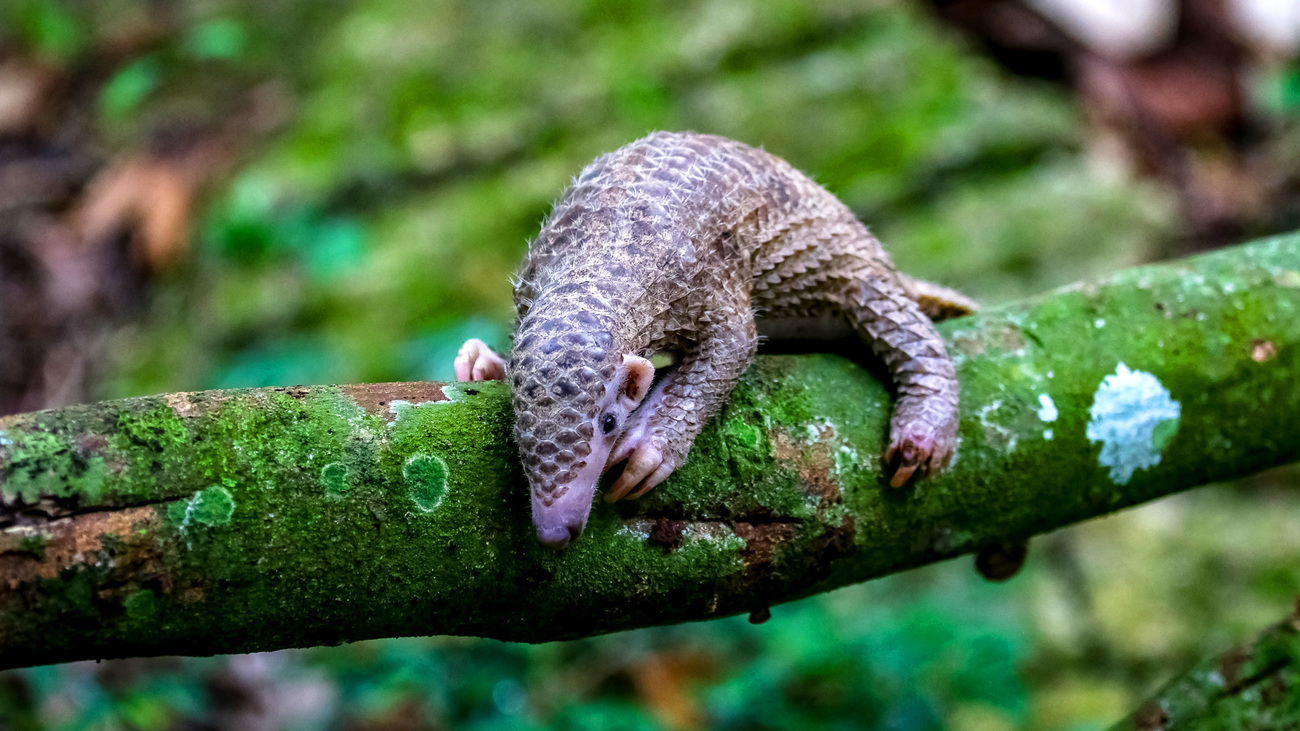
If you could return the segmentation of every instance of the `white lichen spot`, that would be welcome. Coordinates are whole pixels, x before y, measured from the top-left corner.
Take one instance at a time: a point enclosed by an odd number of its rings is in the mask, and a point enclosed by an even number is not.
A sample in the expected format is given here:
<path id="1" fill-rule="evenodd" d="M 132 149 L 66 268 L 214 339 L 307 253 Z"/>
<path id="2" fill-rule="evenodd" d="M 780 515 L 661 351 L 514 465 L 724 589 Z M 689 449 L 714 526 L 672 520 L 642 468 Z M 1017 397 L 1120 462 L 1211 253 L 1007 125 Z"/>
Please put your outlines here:
<path id="1" fill-rule="evenodd" d="M 842 477 L 848 473 L 862 466 L 862 460 L 860 455 L 857 450 L 846 444 L 842 444 L 838 449 L 835 455 L 835 466 L 837 475 Z"/>
<path id="2" fill-rule="evenodd" d="M 388 411 L 393 417 L 389 423 L 390 427 L 394 428 L 402 426 L 404 422 L 414 417 L 417 409 L 448 403 L 454 400 L 449 397 L 449 401 L 428 401 L 416 403 L 400 399 L 396 399 L 389 402 Z"/>
<path id="3" fill-rule="evenodd" d="M 1014 451 L 1018 441 L 1018 435 L 1012 430 L 995 422 L 990 418 L 993 413 L 1002 407 L 1003 403 L 1001 399 L 994 399 L 993 401 L 977 410 L 976 415 L 980 423 L 985 429 L 988 436 L 993 440 L 1001 441 L 1005 446 L 1008 452 Z"/>
<path id="4" fill-rule="evenodd" d="M 810 444 L 825 441 L 830 441 L 835 439 L 838 435 L 838 431 L 832 421 L 826 417 L 816 417 L 812 422 L 805 424 L 805 441 Z"/>
<path id="5" fill-rule="evenodd" d="M 682 532 L 684 546 L 704 544 L 712 545 L 724 551 L 734 551 L 742 549 L 746 546 L 746 541 L 735 534 L 731 528 L 723 524 L 717 523 L 697 523 L 691 522 L 684 526 Z"/>
<path id="6" fill-rule="evenodd" d="M 395 416 L 400 417 L 403 412 L 407 409 L 416 408 L 434 405 L 441 403 L 448 403 L 445 401 L 427 401 L 418 403 L 414 403 L 404 400 L 396 399 L 389 402 L 389 412 Z M 455 399 L 448 399 L 450 401 Z"/>
<path id="7" fill-rule="evenodd" d="M 989 415 L 1001 407 L 1002 403 L 1001 399 L 994 399 L 993 401 L 977 410 L 977 416 L 982 424 L 987 427 L 993 426 L 989 421 Z"/>
<path id="8" fill-rule="evenodd" d="M 1094 327 L 1098 329 L 1104 328 L 1105 324 L 1104 318 L 1097 318 L 1094 322 Z"/>
<path id="9" fill-rule="evenodd" d="M 458 402 L 470 396 L 465 389 L 473 387 L 473 390 L 478 391 L 483 387 L 483 383 L 465 382 L 454 382 L 444 384 L 441 389 L 442 393 L 446 401 L 426 402 L 418 404 L 422 406 L 428 404 L 442 404 Z"/>
<path id="10" fill-rule="evenodd" d="M 1132 371 L 1121 362 L 1115 373 L 1105 376 L 1095 395 L 1086 432 L 1087 438 L 1092 442 L 1102 442 L 1102 448 L 1098 458 L 1100 465 L 1109 468 L 1110 479 L 1117 485 L 1127 485 L 1136 469 L 1148 469 L 1160 463 L 1162 451 L 1176 433 L 1181 412 L 1180 403 L 1171 399 L 1169 392 L 1154 375 L 1141 371 Z"/>
<path id="11" fill-rule="evenodd" d="M 634 521 L 623 524 L 616 532 L 616 535 L 631 538 L 636 541 L 643 542 L 648 540 L 650 536 L 650 523 L 646 521 Z"/>
<path id="12" fill-rule="evenodd" d="M 1040 394 L 1039 399 L 1040 407 L 1037 413 L 1041 421 L 1046 422 L 1054 422 L 1059 418 L 1059 413 L 1051 397 L 1047 394 Z"/>

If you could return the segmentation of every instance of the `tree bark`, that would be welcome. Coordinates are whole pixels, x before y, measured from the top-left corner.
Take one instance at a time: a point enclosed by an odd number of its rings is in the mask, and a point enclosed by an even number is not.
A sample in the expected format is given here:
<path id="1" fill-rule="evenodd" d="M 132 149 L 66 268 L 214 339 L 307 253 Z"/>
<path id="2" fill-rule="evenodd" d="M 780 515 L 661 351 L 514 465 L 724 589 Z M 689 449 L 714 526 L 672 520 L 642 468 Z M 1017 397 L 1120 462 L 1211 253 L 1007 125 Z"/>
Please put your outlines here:
<path id="1" fill-rule="evenodd" d="M 452 634 L 540 642 L 746 612 L 990 546 L 1002 545 L 1206 482 L 1230 478 L 1296 459 L 1300 452 L 1300 234 L 1176 262 L 1134 269 L 941 325 L 960 372 L 963 415 L 957 457 L 938 478 L 891 490 L 879 464 L 893 398 L 879 380 L 842 356 L 762 356 L 673 477 L 638 503 L 596 504 L 586 534 L 558 554 L 538 544 L 530 523 L 528 498 L 509 438 L 511 413 L 502 384 L 417 383 L 234 390 L 136 398 L 0 418 L 0 667 L 135 655 L 231 653 L 409 635 Z"/>

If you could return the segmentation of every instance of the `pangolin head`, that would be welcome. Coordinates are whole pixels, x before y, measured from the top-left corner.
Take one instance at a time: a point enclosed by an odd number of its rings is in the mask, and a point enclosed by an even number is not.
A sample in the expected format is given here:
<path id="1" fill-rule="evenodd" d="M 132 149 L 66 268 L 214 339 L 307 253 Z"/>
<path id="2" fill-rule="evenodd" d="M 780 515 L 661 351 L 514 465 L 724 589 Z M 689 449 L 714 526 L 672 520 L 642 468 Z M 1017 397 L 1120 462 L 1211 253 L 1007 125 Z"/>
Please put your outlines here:
<path id="1" fill-rule="evenodd" d="M 653 368 L 645 358 L 619 352 L 608 327 L 598 318 L 583 312 L 556 312 L 553 308 L 535 308 L 521 320 L 507 370 L 512 387 L 515 422 L 514 435 L 531 491 L 533 518 L 540 542 L 560 549 L 579 536 L 587 521 L 599 479 L 628 417 L 644 397 L 653 377 Z"/>

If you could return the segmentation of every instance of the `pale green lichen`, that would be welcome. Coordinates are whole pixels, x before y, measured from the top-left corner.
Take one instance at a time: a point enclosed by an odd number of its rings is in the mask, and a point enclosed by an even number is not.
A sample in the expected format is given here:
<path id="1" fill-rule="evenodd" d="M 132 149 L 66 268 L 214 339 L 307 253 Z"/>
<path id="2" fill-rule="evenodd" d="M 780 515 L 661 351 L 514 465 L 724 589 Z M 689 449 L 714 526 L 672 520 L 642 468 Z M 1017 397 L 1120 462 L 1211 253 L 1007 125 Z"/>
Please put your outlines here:
<path id="1" fill-rule="evenodd" d="M 235 503 L 233 495 L 227 488 L 220 486 L 214 486 L 197 493 L 191 501 L 186 511 L 186 523 L 196 523 L 211 527 L 223 526 L 229 523 L 235 510 Z"/>
<path id="2" fill-rule="evenodd" d="M 448 471 L 445 461 L 434 455 L 420 454 L 412 457 L 404 464 L 403 475 L 411 498 L 420 510 L 427 512 L 436 509 L 441 502 L 446 492 Z"/>
<path id="3" fill-rule="evenodd" d="M 156 594 L 151 589 L 139 589 L 127 596 L 123 603 L 123 608 L 130 619 L 140 621 L 152 620 L 159 611 L 159 602 Z"/>
<path id="4" fill-rule="evenodd" d="M 862 466 L 862 460 L 857 450 L 847 444 L 843 444 L 836 450 L 835 457 L 835 470 L 838 477 L 842 478 Z"/>
<path id="5" fill-rule="evenodd" d="M 348 467 L 342 463 L 336 462 L 325 465 L 321 471 L 321 481 L 324 486 L 326 497 L 334 499 L 341 499 L 346 495 L 350 486 L 348 478 Z"/>
<path id="6" fill-rule="evenodd" d="M 183 532 L 196 524 L 211 527 L 219 527 L 229 524 L 236 508 L 234 497 L 230 490 L 220 485 L 215 485 L 195 493 L 190 499 L 174 502 L 168 506 L 168 519 Z"/>
<path id="7" fill-rule="evenodd" d="M 1086 433 L 1089 441 L 1103 443 L 1097 461 L 1108 469 L 1111 480 L 1118 485 L 1127 484 L 1136 470 L 1150 468 L 1159 464 L 1165 447 L 1177 431 L 1181 410 L 1180 403 L 1172 399 L 1169 392 L 1153 374 L 1132 370 L 1121 362 L 1114 373 L 1105 377 L 1095 394 Z"/>
<path id="8" fill-rule="evenodd" d="M 976 411 L 976 416 L 986 433 L 986 441 L 992 444 L 1000 444 L 1008 452 L 1014 452 L 1018 443 L 1018 436 L 1015 431 L 995 421 L 991 416 L 1003 406 L 1003 399 L 995 399 Z"/>

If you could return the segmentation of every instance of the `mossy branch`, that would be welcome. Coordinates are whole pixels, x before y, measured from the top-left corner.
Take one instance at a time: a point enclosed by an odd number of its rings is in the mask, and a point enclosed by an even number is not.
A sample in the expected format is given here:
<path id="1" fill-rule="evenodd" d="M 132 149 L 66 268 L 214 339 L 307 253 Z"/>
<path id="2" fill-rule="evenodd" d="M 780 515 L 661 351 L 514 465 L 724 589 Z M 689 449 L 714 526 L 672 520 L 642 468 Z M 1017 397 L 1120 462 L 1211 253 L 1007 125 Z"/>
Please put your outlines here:
<path id="1" fill-rule="evenodd" d="M 1300 631 L 1300 614 L 1294 614 L 1250 641 L 1200 663 L 1167 684 L 1130 717 L 1114 727 L 1112 731 L 1188 731 L 1210 729 L 1291 729 L 1300 726 Z"/>
<path id="2" fill-rule="evenodd" d="M 989 546 L 1018 540 L 1179 490 L 1294 460 L 1300 451 L 1300 236 L 1289 236 L 1183 261 L 1135 269 L 942 325 L 961 374 L 963 419 L 958 457 L 940 477 L 915 487 L 889 489 L 878 464 L 892 401 L 879 381 L 847 359 L 832 355 L 762 357 L 693 449 L 687 465 L 640 503 L 597 506 L 582 539 L 561 554 L 540 547 L 530 526 L 528 500 L 508 437 L 511 415 L 502 385 L 393 384 L 184 393 L 81 406 L 0 419 L 0 667 L 128 655 L 229 653 L 407 635 L 452 634 L 544 641 L 746 612 Z"/>

